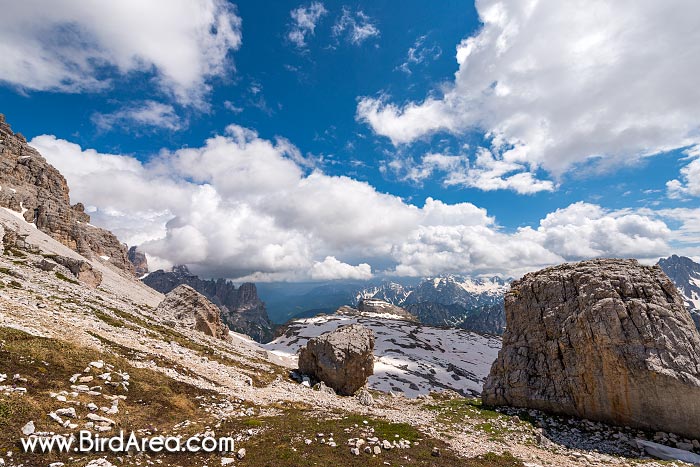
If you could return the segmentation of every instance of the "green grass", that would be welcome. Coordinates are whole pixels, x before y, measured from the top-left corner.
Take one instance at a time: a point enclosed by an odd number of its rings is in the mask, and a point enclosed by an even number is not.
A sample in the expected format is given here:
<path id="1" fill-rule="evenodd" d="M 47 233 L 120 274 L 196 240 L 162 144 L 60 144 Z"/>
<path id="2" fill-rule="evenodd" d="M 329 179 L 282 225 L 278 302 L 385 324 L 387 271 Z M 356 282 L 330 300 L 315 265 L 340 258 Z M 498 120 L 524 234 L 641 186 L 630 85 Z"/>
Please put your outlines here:
<path id="1" fill-rule="evenodd" d="M 355 467 L 392 465 L 409 466 L 522 467 L 523 463 L 508 453 L 500 455 L 490 453 L 470 459 L 459 458 L 443 441 L 432 438 L 414 427 L 404 423 L 397 423 L 365 417 L 355 414 L 337 413 L 330 417 L 326 414 L 319 414 L 303 408 L 287 408 L 277 416 L 254 418 L 259 429 L 258 434 L 239 444 L 247 449 L 245 465 L 260 467 L 267 466 L 291 467 L 332 466 L 342 466 Z M 365 453 L 362 448 L 359 456 L 353 456 L 347 443 L 350 438 L 366 438 L 372 436 L 391 441 L 402 439 L 419 443 L 407 449 L 382 450 L 382 454 L 375 456 Z M 221 426 L 227 431 L 245 431 L 252 420 L 230 419 Z M 327 438 L 332 434 L 337 447 L 333 448 L 318 441 L 317 433 L 323 433 Z M 440 450 L 440 457 L 432 455 L 434 447 Z M 304 443 L 307 438 L 313 440 L 309 446 Z"/>
<path id="2" fill-rule="evenodd" d="M 484 406 L 480 398 L 455 398 L 453 399 L 438 399 L 436 403 L 424 405 L 426 409 L 436 412 L 437 421 L 449 426 L 462 425 L 467 421 L 471 422 L 471 428 L 489 435 L 490 439 L 494 441 L 505 441 L 512 434 L 518 432 L 527 432 L 533 429 L 532 421 L 525 419 L 518 422 L 509 421 L 512 417 L 496 412 L 493 407 Z M 503 422 L 508 422 L 505 426 L 501 426 Z"/>
<path id="3" fill-rule="evenodd" d="M 62 272 L 57 271 L 56 273 L 55 271 L 55 276 L 59 279 L 70 283 L 78 285 L 80 283 L 79 282 L 73 279 L 68 277 L 61 273 Z"/>
<path id="4" fill-rule="evenodd" d="M 0 372 L 10 376 L 17 373 L 28 379 L 26 395 L 0 394 L 0 452 L 14 451 L 13 460 L 24 465 L 47 465 L 52 462 L 61 461 L 69 465 L 82 465 L 90 456 L 80 457 L 78 464 L 69 462 L 65 455 L 53 454 L 24 454 L 19 443 L 20 430 L 28 420 L 34 420 L 38 430 L 55 430 L 59 427 L 46 416 L 48 412 L 67 405 L 49 397 L 49 393 L 70 389 L 68 379 L 75 373 L 81 373 L 89 362 L 99 359 L 129 373 L 131 384 L 128 391 L 104 386 L 104 393 L 127 395 L 127 400 L 119 402 L 119 414 L 108 416 L 117 422 L 117 430 L 157 429 L 159 433 L 168 433 L 172 426 L 187 419 L 193 422 L 191 430 L 202 430 L 216 420 L 201 407 L 200 400 L 221 401 L 223 396 L 172 379 L 157 371 L 133 367 L 124 359 L 111 352 L 102 352 L 63 341 L 33 336 L 11 328 L 0 327 Z M 212 461 L 211 455 L 182 454 L 177 456 L 177 464 L 187 467 L 198 467 Z M 78 398 L 83 404 L 91 400 L 100 401 L 81 394 Z M 162 465 L 173 465 L 164 456 Z M 84 415 L 85 409 L 78 407 L 78 412 Z"/>

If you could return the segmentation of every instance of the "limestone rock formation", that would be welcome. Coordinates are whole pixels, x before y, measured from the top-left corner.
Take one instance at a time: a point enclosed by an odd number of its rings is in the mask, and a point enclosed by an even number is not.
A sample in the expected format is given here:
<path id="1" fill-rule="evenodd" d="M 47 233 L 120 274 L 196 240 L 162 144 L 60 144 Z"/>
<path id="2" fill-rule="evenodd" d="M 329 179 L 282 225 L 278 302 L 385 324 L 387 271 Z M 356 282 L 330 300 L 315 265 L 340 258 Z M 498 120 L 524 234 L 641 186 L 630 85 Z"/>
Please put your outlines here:
<path id="1" fill-rule="evenodd" d="M 678 433 L 689 438 L 700 438 L 700 337 L 678 291 L 659 267 L 642 266 L 636 260 L 598 259 L 548 268 L 525 276 L 513 284 L 505 299 L 507 325 L 502 348 L 485 383 L 482 396 L 485 404 L 526 407 L 640 428 Z"/>
<path id="2" fill-rule="evenodd" d="M 220 308 L 222 320 L 233 330 L 247 335 L 259 342 L 270 342 L 274 337 L 274 326 L 268 317 L 265 305 L 258 297 L 256 286 L 251 283 L 244 283 L 238 288 L 231 282 L 223 279 L 213 280 L 204 280 L 191 273 L 186 266 L 180 265 L 167 272 L 160 270 L 151 273 L 142 279 L 146 285 L 162 293 L 168 293 L 179 285 L 184 284 L 188 285 L 209 299 L 213 303 Z"/>
<path id="3" fill-rule="evenodd" d="M 416 317 L 402 308 L 382 300 L 371 298 L 365 298 L 360 300 L 357 306 L 358 310 L 361 312 L 384 314 L 384 313 L 394 315 L 409 320 L 416 321 Z"/>
<path id="4" fill-rule="evenodd" d="M 204 296 L 189 286 L 185 285 L 180 285 L 166 295 L 165 299 L 156 308 L 155 314 L 170 325 L 177 325 L 196 330 L 220 339 L 229 339 L 229 328 L 221 321 L 220 310 Z"/>
<path id="5" fill-rule="evenodd" d="M 137 277 L 141 277 L 149 272 L 147 259 L 145 253 L 140 250 L 136 246 L 132 246 L 128 251 L 128 258 L 130 262 L 134 268 L 134 272 Z"/>
<path id="6" fill-rule="evenodd" d="M 308 375 L 322 381 L 342 395 L 351 395 L 364 386 L 374 370 L 374 336 L 372 331 L 359 324 L 354 324 L 341 327 L 309 340 L 306 346 L 300 349 L 299 360 L 299 369 L 302 374 Z"/>
<path id="7" fill-rule="evenodd" d="M 133 267 L 128 260 L 126 247 L 110 232 L 90 225 L 90 216 L 84 212 L 84 206 L 80 203 L 70 205 L 69 191 L 65 178 L 34 149 L 27 144 L 26 140 L 21 134 L 13 132 L 0 113 L 0 207 L 8 208 L 19 213 L 27 222 L 32 223 L 39 229 L 87 258 L 101 257 L 122 270 L 133 273 Z"/>
<path id="8" fill-rule="evenodd" d="M 54 255 L 50 257 L 52 260 L 68 269 L 79 281 L 91 287 L 96 288 L 102 283 L 102 273 L 94 269 L 88 261 L 66 257 L 58 255 Z"/>

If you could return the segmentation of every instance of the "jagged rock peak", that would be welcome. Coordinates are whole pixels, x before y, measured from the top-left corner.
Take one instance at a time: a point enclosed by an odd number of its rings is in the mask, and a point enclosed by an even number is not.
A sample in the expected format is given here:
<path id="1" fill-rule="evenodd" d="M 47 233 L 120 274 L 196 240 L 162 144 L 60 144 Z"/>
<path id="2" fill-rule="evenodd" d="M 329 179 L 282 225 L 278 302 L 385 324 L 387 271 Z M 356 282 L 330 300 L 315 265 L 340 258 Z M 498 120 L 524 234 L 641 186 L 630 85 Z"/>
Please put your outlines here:
<path id="1" fill-rule="evenodd" d="M 229 329 L 221 319 L 219 308 L 212 304 L 208 299 L 188 285 L 180 285 L 167 294 L 165 298 L 156 309 L 156 315 L 170 325 L 183 327 L 196 330 L 220 339 L 228 339 Z"/>
<path id="2" fill-rule="evenodd" d="M 147 259 L 145 253 L 139 250 L 137 246 L 132 246 L 128 251 L 128 258 L 131 263 L 134 267 L 134 271 L 137 277 L 141 277 L 149 272 Z"/>
<path id="3" fill-rule="evenodd" d="M 64 177 L 35 149 L 28 145 L 25 138 L 19 133 L 14 133 L 9 125 L 3 120 L 0 124 L 0 207 L 4 207 L 20 213 L 26 222 L 35 224 L 38 229 L 54 238 L 68 247 L 88 258 L 100 258 L 132 274 L 134 268 L 128 260 L 126 246 L 120 243 L 112 233 L 89 224 L 90 216 L 84 212 L 84 206 L 80 203 L 71 206 L 68 186 Z"/>
<path id="4" fill-rule="evenodd" d="M 491 405 L 510 405 L 533 408 L 621 425 L 677 433 L 690 438 L 700 438 L 700 337 L 674 285 L 658 266 L 642 266 L 636 260 L 598 259 L 553 267 L 529 274 L 514 283 L 504 299 L 507 325 L 502 348 L 485 384 L 482 396 L 485 403 Z"/>
<path id="5" fill-rule="evenodd" d="M 659 260 L 658 264 L 674 283 L 685 300 L 687 308 L 689 309 L 697 327 L 700 329 L 700 264 L 687 257 L 674 255 L 667 258 L 663 258 Z"/>
<path id="6" fill-rule="evenodd" d="M 233 330 L 247 335 L 259 342 L 270 342 L 274 337 L 274 326 L 267 314 L 264 303 L 259 299 L 255 285 L 251 283 L 245 283 L 238 288 L 231 282 L 225 279 L 209 280 L 202 279 L 191 273 L 186 265 L 177 265 L 168 272 L 161 270 L 153 272 L 142 278 L 143 282 L 150 287 L 162 293 L 168 293 L 181 284 L 186 284 L 205 296 L 220 308 L 223 321 Z"/>

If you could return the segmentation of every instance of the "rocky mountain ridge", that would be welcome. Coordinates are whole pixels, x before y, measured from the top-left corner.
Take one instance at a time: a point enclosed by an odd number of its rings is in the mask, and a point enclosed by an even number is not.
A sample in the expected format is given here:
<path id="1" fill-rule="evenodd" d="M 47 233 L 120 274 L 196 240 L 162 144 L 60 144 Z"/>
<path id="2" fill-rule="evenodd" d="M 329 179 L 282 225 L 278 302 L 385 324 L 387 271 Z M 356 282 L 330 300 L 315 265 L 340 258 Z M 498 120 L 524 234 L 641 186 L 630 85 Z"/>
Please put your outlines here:
<path id="1" fill-rule="evenodd" d="M 232 282 L 222 279 L 212 280 L 204 280 L 191 273 L 185 265 L 176 266 L 170 271 L 159 270 L 150 273 L 141 279 L 143 283 L 160 292 L 166 294 L 181 285 L 187 285 L 206 297 L 221 310 L 221 319 L 233 331 L 248 335 L 258 342 L 269 342 L 274 336 L 274 326 L 269 319 L 263 302 L 259 299 L 255 284 L 245 283 L 237 288 Z"/>
<path id="2" fill-rule="evenodd" d="M 435 326 L 455 327 L 482 333 L 502 334 L 505 326 L 505 318 L 503 310 L 503 297 L 509 286 L 509 282 L 498 277 L 477 279 L 453 275 L 440 276 L 442 277 L 427 278 L 414 286 L 405 286 L 393 281 L 387 281 L 376 287 L 370 287 L 357 293 L 355 302 L 369 298 L 380 299 L 401 307 L 418 318 L 420 322 Z"/>
<path id="3" fill-rule="evenodd" d="M 110 232 L 90 224 L 90 218 L 81 203 L 70 204 L 69 188 L 64 177 L 33 148 L 27 144 L 25 137 L 19 133 L 14 133 L 5 120 L 4 115 L 0 114 L 0 206 L 10 209 L 23 219 L 85 257 L 99 259 L 132 275 L 134 270 L 127 256 L 127 248 Z"/>
<path id="4" fill-rule="evenodd" d="M 699 330 L 700 328 L 700 264 L 687 257 L 673 255 L 667 258 L 663 258 L 659 260 L 658 264 L 665 273 L 673 282 L 683 297 L 687 307 L 689 310 Z"/>

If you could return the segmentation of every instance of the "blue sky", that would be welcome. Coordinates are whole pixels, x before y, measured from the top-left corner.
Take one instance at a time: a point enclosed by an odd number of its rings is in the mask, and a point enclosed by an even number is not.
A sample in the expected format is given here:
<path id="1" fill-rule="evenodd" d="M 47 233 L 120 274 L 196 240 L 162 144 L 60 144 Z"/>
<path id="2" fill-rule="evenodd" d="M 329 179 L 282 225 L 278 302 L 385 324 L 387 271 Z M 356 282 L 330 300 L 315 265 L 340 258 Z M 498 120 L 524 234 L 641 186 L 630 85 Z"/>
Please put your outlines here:
<path id="1" fill-rule="evenodd" d="M 393 2 L 227 2 L 216 0 L 153 2 L 142 8 L 129 2 L 98 12 L 87 2 L 66 0 L 51 8 L 32 1 L 13 6 L 0 40 L 13 54 L 0 68 L 0 112 L 67 176 L 75 200 L 87 203 L 95 223 L 113 230 L 128 244 L 140 244 L 154 264 L 166 266 L 184 261 L 202 275 L 275 280 L 362 278 L 383 274 L 428 275 L 450 272 L 515 275 L 547 264 L 596 256 L 633 256 L 648 261 L 675 252 L 700 256 L 700 181 L 699 92 L 692 76 L 700 69 L 697 4 L 685 1 L 669 2 L 666 6 L 595 2 L 585 9 L 553 2 L 445 1 L 438 5 L 419 1 Z M 218 226 L 201 219 L 201 210 L 221 220 Z M 440 202 L 440 213 L 428 206 L 426 199 Z"/>

